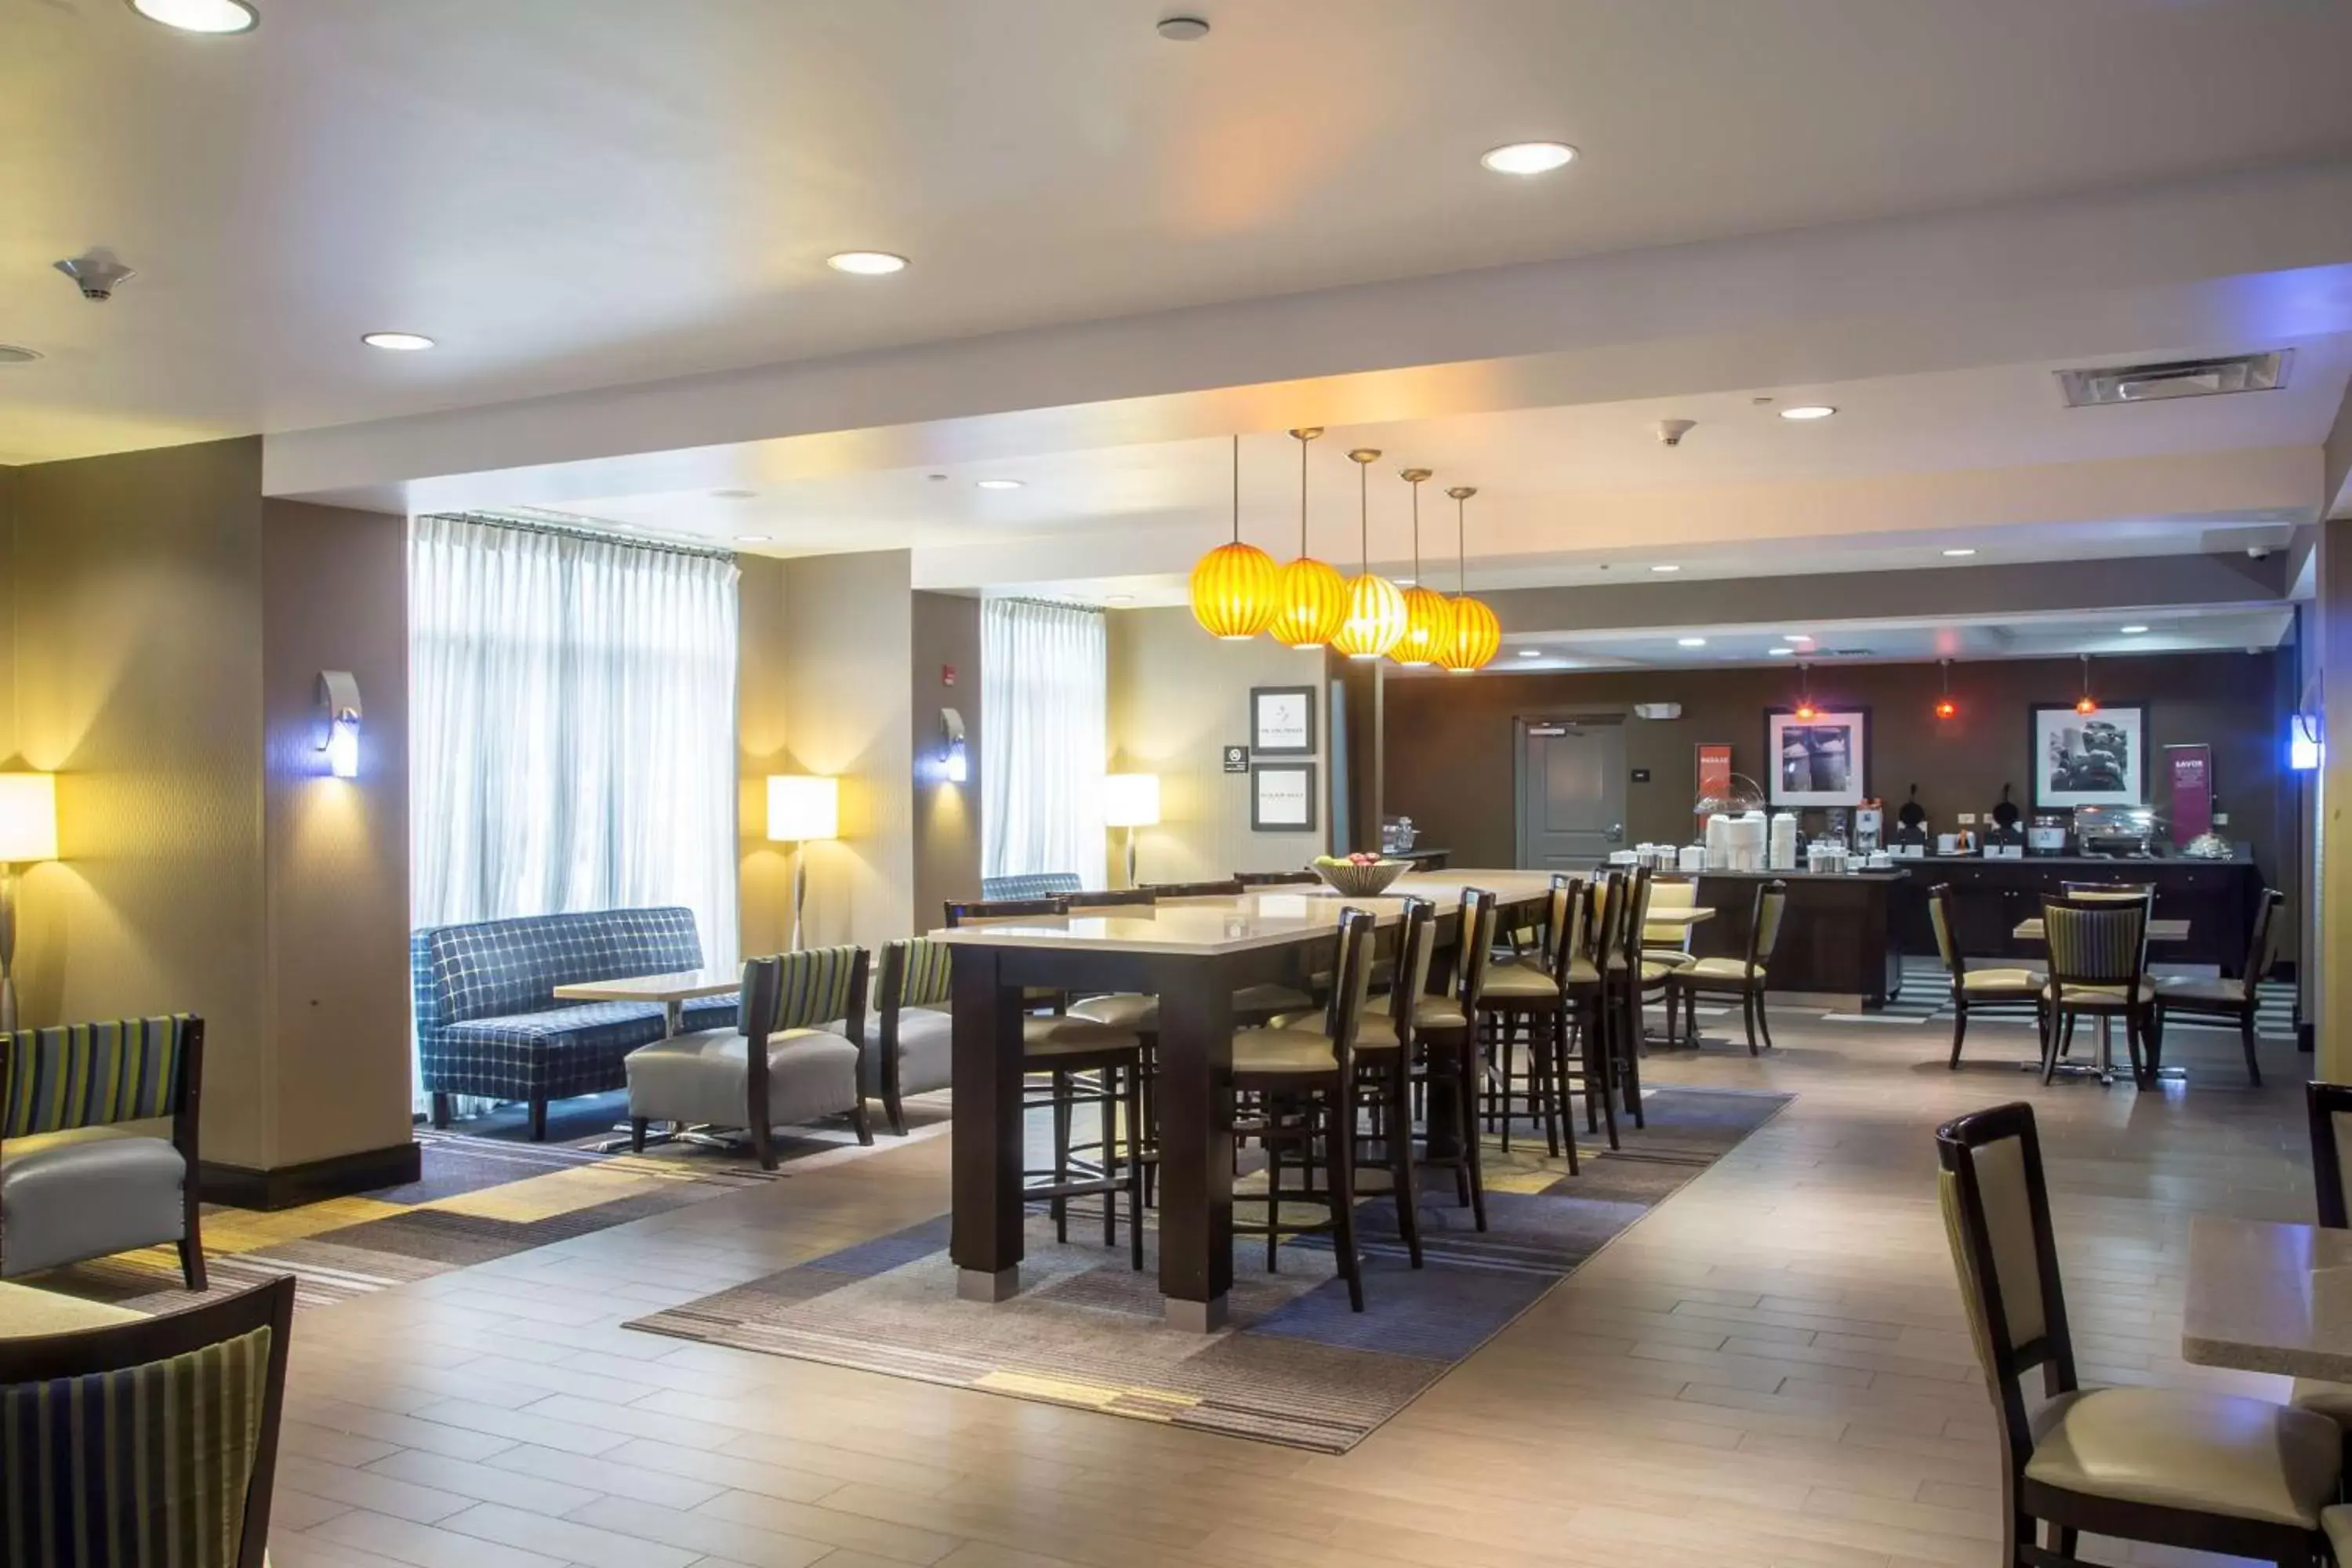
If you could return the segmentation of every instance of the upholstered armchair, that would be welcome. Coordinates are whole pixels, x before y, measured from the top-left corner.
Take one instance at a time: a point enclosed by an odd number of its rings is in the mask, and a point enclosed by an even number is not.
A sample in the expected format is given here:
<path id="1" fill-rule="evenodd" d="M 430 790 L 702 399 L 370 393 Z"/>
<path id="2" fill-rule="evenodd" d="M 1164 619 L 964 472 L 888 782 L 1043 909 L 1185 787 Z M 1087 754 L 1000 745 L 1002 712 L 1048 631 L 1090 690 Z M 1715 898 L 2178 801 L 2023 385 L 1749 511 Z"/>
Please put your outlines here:
<path id="1" fill-rule="evenodd" d="M 866 1061 L 866 1090 L 881 1097 L 891 1131 L 903 1137 L 908 1130 L 903 1109 L 903 1097 L 950 1086 L 952 1062 L 952 1019 L 949 1011 L 951 948 L 922 939 L 904 939 L 884 944 L 875 992 L 878 1042 Z"/>
<path id="2" fill-rule="evenodd" d="M 746 1128 L 763 1169 L 777 1167 L 772 1130 L 842 1113 L 850 1117 L 862 1144 L 874 1141 L 863 1091 L 861 1061 L 868 956 L 863 948 L 841 945 L 746 962 L 736 1024 L 688 1033 L 642 1047 L 625 1058 L 634 1147 L 641 1150 L 650 1121 Z"/>
<path id="3" fill-rule="evenodd" d="M 74 1025 L 0 1034 L 0 1277 L 12 1277 L 166 1242 L 177 1244 L 184 1282 L 191 1291 L 206 1288 L 198 1200 L 198 1114 L 204 1031 L 201 1018 L 180 1016 Z M 168 1138 L 138 1126 L 170 1121 Z"/>

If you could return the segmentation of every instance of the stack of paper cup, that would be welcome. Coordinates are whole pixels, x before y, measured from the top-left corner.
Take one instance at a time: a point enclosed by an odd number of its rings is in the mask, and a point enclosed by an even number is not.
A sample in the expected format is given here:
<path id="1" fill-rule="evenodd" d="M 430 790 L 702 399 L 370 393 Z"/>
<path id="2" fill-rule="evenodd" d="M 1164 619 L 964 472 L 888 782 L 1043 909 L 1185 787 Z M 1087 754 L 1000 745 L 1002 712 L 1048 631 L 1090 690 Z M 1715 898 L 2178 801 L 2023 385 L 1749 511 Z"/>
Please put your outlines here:
<path id="1" fill-rule="evenodd" d="M 1710 850 L 1706 846 L 1691 845 L 1680 847 L 1677 859 L 1679 872 L 1692 874 L 1700 872 L 1706 868 L 1709 863 Z"/>
<path id="2" fill-rule="evenodd" d="M 1798 863 L 1797 847 L 1798 832 L 1797 819 L 1792 813 L 1783 812 L 1773 816 L 1770 823 L 1769 838 L 1769 869 L 1776 871 L 1795 870 Z"/>

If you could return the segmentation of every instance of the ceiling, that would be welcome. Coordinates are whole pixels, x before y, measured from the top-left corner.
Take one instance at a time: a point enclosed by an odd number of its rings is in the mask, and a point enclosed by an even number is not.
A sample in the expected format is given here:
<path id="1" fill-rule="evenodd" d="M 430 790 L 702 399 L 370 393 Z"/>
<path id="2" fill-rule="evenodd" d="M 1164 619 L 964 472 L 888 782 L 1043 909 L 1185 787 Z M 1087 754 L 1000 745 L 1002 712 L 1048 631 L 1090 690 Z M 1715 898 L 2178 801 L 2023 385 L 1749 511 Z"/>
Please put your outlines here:
<path id="1" fill-rule="evenodd" d="M 1381 279 L 1960 209 L 2339 156 L 2351 147 L 2352 7 L 2279 0 L 1654 0 L 1642 6 L 1562 0 L 1202 0 L 1214 32 L 1189 46 L 1155 36 L 1160 0 L 261 0 L 263 26 L 244 38 L 191 38 L 144 23 L 118 0 L 26 0 L 0 9 L 0 337 L 47 357 L 0 370 L 0 462 L 38 460 L 228 434 L 296 430 Z M 1645 483 L 1639 441 L 1620 451 L 1599 424 L 1563 431 L 1549 478 L 1507 426 L 1430 428 L 1436 467 L 1496 468 L 1499 507 L 1538 505 L 1576 484 Z M 1854 471 L 1844 447 L 1878 416 L 1864 405 L 1802 447 L 1707 407 L 1685 471 Z M 1141 516 L 1197 502 L 1214 454 L 1162 454 L 1180 471 L 1160 485 L 1094 472 L 1069 478 Z M 1584 155 L 1559 175 L 1517 181 L 1477 167 L 1482 148 L 1530 136 L 1570 140 Z M 110 305 L 85 304 L 48 264 L 102 243 L 140 271 Z M 882 488 L 841 499 L 909 527 L 993 526 L 986 508 L 927 510 Z M 821 258 L 849 247 L 903 251 L 914 267 L 887 280 L 843 278 Z M 403 356 L 362 348 L 359 334 L 385 328 L 432 334 L 438 349 Z M 1977 410 L 1984 389 L 1919 387 Z"/>

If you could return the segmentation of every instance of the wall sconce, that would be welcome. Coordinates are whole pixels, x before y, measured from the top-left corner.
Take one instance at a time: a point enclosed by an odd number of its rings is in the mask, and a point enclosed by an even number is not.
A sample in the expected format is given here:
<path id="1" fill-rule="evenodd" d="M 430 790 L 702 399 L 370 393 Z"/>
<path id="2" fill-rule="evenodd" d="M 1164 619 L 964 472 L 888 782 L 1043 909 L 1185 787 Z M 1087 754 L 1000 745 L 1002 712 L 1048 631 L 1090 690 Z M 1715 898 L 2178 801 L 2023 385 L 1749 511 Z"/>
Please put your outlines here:
<path id="1" fill-rule="evenodd" d="M 362 710 L 360 695 L 355 679 L 349 671 L 322 671 L 318 679 L 314 735 L 316 748 L 325 753 L 331 773 L 337 778 L 354 779 L 358 772 L 358 746 Z"/>
<path id="2" fill-rule="evenodd" d="M 948 782 L 961 784 L 969 780 L 969 765 L 965 727 L 959 711 L 953 708 L 943 708 L 940 711 L 943 750 L 941 760 L 942 777 Z"/>
<path id="3" fill-rule="evenodd" d="M 2313 771 L 2324 765 L 2323 723 L 2316 712 L 2297 712 L 2292 716 L 2289 735 L 2289 768 L 2294 771 Z"/>

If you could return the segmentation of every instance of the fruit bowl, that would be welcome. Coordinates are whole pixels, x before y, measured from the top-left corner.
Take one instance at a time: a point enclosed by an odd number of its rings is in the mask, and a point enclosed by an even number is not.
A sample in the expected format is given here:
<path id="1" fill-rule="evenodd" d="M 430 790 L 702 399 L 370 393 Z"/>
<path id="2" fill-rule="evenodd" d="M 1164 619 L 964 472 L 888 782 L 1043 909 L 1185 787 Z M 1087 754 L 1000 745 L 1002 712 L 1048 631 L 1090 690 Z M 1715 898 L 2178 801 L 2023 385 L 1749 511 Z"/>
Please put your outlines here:
<path id="1" fill-rule="evenodd" d="M 1372 897 L 1382 893 L 1412 865 L 1409 860 L 1367 857 L 1363 858 L 1319 857 L 1312 863 L 1312 869 L 1334 890 L 1347 897 Z"/>

